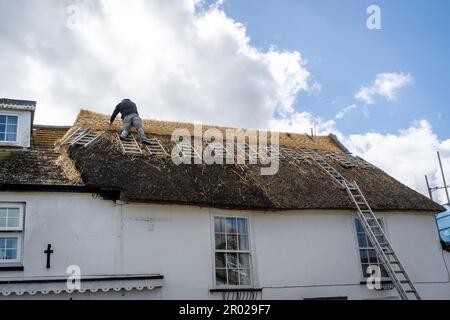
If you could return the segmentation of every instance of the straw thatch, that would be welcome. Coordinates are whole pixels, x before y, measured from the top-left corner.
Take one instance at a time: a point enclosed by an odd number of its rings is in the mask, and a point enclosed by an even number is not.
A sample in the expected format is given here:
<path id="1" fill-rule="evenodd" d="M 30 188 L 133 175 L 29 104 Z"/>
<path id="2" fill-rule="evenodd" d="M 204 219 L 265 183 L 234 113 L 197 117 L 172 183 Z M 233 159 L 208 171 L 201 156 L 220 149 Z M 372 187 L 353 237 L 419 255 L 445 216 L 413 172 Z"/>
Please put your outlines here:
<path id="1" fill-rule="evenodd" d="M 85 186 L 89 190 L 119 190 L 121 199 L 127 201 L 139 201 L 165 203 L 174 203 L 238 209 L 277 210 L 306 209 L 354 209 L 345 192 L 339 188 L 333 180 L 316 165 L 306 164 L 299 165 L 287 160 L 281 161 L 278 173 L 272 176 L 261 176 L 260 165 L 175 165 L 170 157 L 156 156 L 132 157 L 122 154 L 116 135 L 122 128 L 119 120 L 111 128 L 108 123 L 109 116 L 82 110 L 72 128 L 44 127 L 34 126 L 32 150 L 0 150 L 0 185 L 18 184 L 23 185 Z M 422 195 L 407 187 L 378 169 L 367 169 L 359 168 L 345 169 L 331 159 L 326 159 L 350 181 L 356 180 L 374 209 L 398 211 L 413 210 L 435 213 L 446 210 Z M 317 137 L 315 141 L 305 135 L 280 133 L 280 142 L 282 146 L 311 148 L 322 154 L 332 151 L 339 153 L 340 149 L 330 137 Z M 192 124 L 144 120 L 144 126 L 147 133 L 156 137 L 169 149 L 174 146 L 169 137 L 175 128 L 186 128 L 192 130 Z M 77 127 L 87 127 L 102 135 L 100 140 L 87 148 L 77 147 L 58 146 L 57 142 L 68 136 Z"/>
<path id="2" fill-rule="evenodd" d="M 69 127 L 53 127 L 35 126 L 33 133 L 31 150 L 14 149 L 0 150 L 0 185 L 44 185 L 48 186 L 61 185 L 76 185 L 80 183 L 79 179 L 72 180 L 76 174 L 72 176 L 66 173 L 58 158 L 62 155 L 54 150 L 54 145 L 57 139 L 60 139 L 67 131 Z"/>
<path id="3" fill-rule="evenodd" d="M 300 147 L 337 152 L 341 151 L 332 140 L 329 136 L 317 136 L 312 139 L 307 134 L 283 133 L 279 133 L 279 142 L 280 146 L 291 147 L 293 148 Z M 122 127 L 122 123 L 120 119 L 116 120 L 113 125 L 109 125 L 110 116 L 86 110 L 81 110 L 74 124 L 74 128 L 79 127 L 88 128 L 94 131 L 100 132 L 109 131 L 120 131 Z M 143 119 L 143 124 L 144 130 L 149 134 L 170 136 L 175 129 L 187 129 L 194 137 L 194 125 L 191 123 L 171 122 L 167 121 L 149 120 Z M 230 129 L 240 130 L 238 129 L 207 125 L 202 125 L 203 132 L 209 129 L 214 128 L 220 130 L 225 138 L 227 128 Z M 270 138 L 270 131 L 267 136 Z"/>
<path id="4" fill-rule="evenodd" d="M 316 165 L 306 164 L 299 165 L 287 160 L 281 161 L 278 173 L 273 176 L 261 176 L 260 165 L 205 165 L 175 165 L 169 157 L 150 156 L 138 157 L 131 157 L 122 154 L 115 133 L 121 130 L 120 121 L 111 128 L 108 123 L 108 116 L 82 110 L 73 127 L 88 127 L 93 131 L 102 132 L 102 139 L 91 148 L 71 148 L 70 154 L 86 185 L 94 188 L 118 189 L 122 191 L 122 200 L 193 204 L 200 205 L 241 209 L 287 210 L 292 209 L 349 209 L 354 207 L 345 192 L 339 188 L 333 180 Z M 410 210 L 441 211 L 443 208 L 379 170 L 358 168 L 344 169 L 336 162 L 327 158 L 332 165 L 351 181 L 356 180 L 375 210 Z M 318 137 L 314 142 L 307 135 L 289 134 L 282 133 L 280 142 L 282 146 L 311 148 L 324 155 L 329 151 L 342 152 L 330 137 Z M 192 129 L 192 124 L 143 120 L 146 133 L 155 136 L 170 150 L 173 146 L 170 137 L 173 129 L 180 128 Z M 204 126 L 205 131 L 210 127 Z"/>

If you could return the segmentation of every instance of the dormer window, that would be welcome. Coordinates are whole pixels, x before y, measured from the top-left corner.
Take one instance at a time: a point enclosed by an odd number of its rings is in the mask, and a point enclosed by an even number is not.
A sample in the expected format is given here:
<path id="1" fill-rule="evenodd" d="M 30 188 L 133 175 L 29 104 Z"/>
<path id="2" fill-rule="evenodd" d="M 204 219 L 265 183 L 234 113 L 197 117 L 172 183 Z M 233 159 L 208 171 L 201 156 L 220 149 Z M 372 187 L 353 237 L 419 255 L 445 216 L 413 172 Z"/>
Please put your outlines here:
<path id="1" fill-rule="evenodd" d="M 0 98 L 0 148 L 30 148 L 31 144 L 31 137 L 33 125 L 33 121 L 36 104 L 37 103 L 33 101 L 19 100 Z"/>
<path id="2" fill-rule="evenodd" d="M 18 138 L 18 120 L 19 116 L 17 115 L 11 115 L 1 114 L 0 112 L 0 142 L 17 142 Z"/>

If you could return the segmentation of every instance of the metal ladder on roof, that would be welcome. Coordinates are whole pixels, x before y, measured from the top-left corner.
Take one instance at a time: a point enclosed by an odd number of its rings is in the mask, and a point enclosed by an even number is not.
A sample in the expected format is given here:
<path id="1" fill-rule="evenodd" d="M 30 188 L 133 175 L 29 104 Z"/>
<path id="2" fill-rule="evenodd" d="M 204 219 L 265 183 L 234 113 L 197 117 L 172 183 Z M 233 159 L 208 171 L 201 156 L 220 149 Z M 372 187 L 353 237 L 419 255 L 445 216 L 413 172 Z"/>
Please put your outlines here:
<path id="1" fill-rule="evenodd" d="M 352 184 L 334 168 L 320 155 L 314 151 L 313 150 L 304 148 L 300 148 L 300 150 L 304 153 L 315 163 L 326 172 L 329 176 L 333 178 L 334 181 L 338 183 L 338 184 L 342 189 L 346 189 L 346 185 L 352 186 Z"/>
<path id="2" fill-rule="evenodd" d="M 358 217 L 362 224 L 365 232 L 376 251 L 383 265 L 399 294 L 402 300 L 409 300 L 413 299 L 417 300 L 421 299 L 414 285 L 396 254 L 385 233 L 378 220 L 356 182 L 354 182 L 351 186 L 344 182 L 348 193 L 354 204 L 356 205 Z"/>
<path id="3" fill-rule="evenodd" d="M 77 128 L 72 134 L 63 141 L 62 140 L 61 145 L 70 144 L 71 144 L 75 141 L 80 138 L 87 132 L 88 132 L 88 129 L 84 128 Z"/>
<path id="4" fill-rule="evenodd" d="M 252 160 L 253 161 L 257 161 L 258 154 L 257 150 L 256 150 L 246 142 L 238 141 L 234 142 L 235 148 L 236 146 L 236 151 L 237 157 L 243 159 L 244 161 L 248 161 Z"/>
<path id="5" fill-rule="evenodd" d="M 119 134 L 117 132 L 117 138 L 121 146 L 122 152 L 123 154 L 134 155 L 142 155 L 143 153 L 133 134 L 131 132 L 127 138 L 121 138 Z"/>
<path id="6" fill-rule="evenodd" d="M 195 147 L 190 144 L 186 142 L 180 142 L 176 144 L 176 147 L 178 151 L 183 157 L 183 158 L 187 158 L 202 159 L 202 155 L 200 153 Z"/>
<path id="7" fill-rule="evenodd" d="M 80 136 L 71 143 L 71 145 L 75 145 L 82 146 L 85 148 L 93 144 L 99 139 L 101 135 L 96 133 L 93 133 L 88 130 L 84 134 Z"/>
<path id="8" fill-rule="evenodd" d="M 327 156 L 336 161 L 343 167 L 347 169 L 352 168 L 356 166 L 353 162 L 351 162 L 349 158 L 345 155 L 332 152 L 330 153 L 328 153 Z"/>
<path id="9" fill-rule="evenodd" d="M 303 153 L 295 149 L 288 148 L 283 147 L 281 150 L 283 154 L 291 158 L 298 164 L 311 164 L 311 161 L 305 157 Z"/>
<path id="10" fill-rule="evenodd" d="M 85 128 L 77 128 L 72 134 L 61 143 L 61 145 L 69 145 L 73 146 L 75 145 L 80 146 L 87 147 L 95 142 L 99 139 L 101 135 L 99 134 L 90 132 L 89 129 Z"/>
<path id="11" fill-rule="evenodd" d="M 206 141 L 207 145 L 206 146 L 206 152 L 210 153 L 214 152 L 215 153 L 211 156 L 222 158 L 232 158 L 233 154 L 229 152 L 222 142 L 214 141 L 212 142 Z"/>
<path id="12" fill-rule="evenodd" d="M 364 228 L 366 234 L 374 246 L 375 250 L 383 265 L 399 294 L 402 300 L 407 300 L 412 299 L 421 300 L 417 291 L 389 241 L 376 216 L 369 205 L 365 197 L 356 182 L 351 183 L 341 174 L 328 163 L 323 157 L 313 150 L 303 148 L 299 149 L 306 154 L 335 180 L 340 185 L 346 190 L 350 198 L 357 208 L 357 214 Z"/>
<path id="13" fill-rule="evenodd" d="M 159 140 L 155 139 L 147 139 L 145 147 L 151 156 L 152 155 L 168 155 L 167 151 L 166 150 L 162 145 Z"/>

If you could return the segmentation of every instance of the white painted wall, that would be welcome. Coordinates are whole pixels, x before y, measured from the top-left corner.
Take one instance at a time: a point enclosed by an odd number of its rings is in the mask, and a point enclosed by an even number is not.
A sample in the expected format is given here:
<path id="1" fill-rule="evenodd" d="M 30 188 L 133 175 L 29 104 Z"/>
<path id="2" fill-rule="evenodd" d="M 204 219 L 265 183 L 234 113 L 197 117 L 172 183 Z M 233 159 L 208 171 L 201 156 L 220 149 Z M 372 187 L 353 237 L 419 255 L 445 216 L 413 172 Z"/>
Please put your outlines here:
<path id="1" fill-rule="evenodd" d="M 0 146 L 9 146 L 29 148 L 31 141 L 30 135 L 31 131 L 31 115 L 32 115 L 31 111 L 21 110 L 0 109 L 0 114 L 11 115 L 18 115 L 18 133 L 17 137 L 18 141 L 16 142 L 0 142 Z"/>
<path id="2" fill-rule="evenodd" d="M 352 299 L 396 298 L 396 291 L 372 291 L 361 285 L 362 275 L 354 226 L 355 213 L 348 211 L 322 211 L 314 210 L 271 213 L 223 210 L 185 206 L 146 204 L 117 205 L 112 202 L 96 199 L 87 194 L 49 193 L 0 193 L 0 201 L 11 202 L 26 202 L 23 262 L 25 268 L 23 272 L 0 271 L 0 280 L 32 277 L 65 276 L 67 265 L 78 264 L 84 275 L 153 274 L 164 274 L 164 286 L 154 291 L 100 294 L 72 295 L 71 298 L 105 298 L 192 299 L 221 299 L 221 294 L 212 294 L 208 291 L 213 288 L 212 217 L 216 215 L 249 216 L 250 220 L 256 287 L 263 287 L 262 298 L 267 299 L 301 299 L 306 298 L 347 296 Z M 441 250 L 433 216 L 428 214 L 381 213 L 393 244 L 417 286 L 423 298 L 435 298 L 450 299 L 450 282 L 444 259 L 450 262 L 448 255 Z M 45 269 L 46 256 L 43 252 L 49 242 L 54 250 L 51 269 Z M 67 294 L 53 298 L 68 298 Z"/>

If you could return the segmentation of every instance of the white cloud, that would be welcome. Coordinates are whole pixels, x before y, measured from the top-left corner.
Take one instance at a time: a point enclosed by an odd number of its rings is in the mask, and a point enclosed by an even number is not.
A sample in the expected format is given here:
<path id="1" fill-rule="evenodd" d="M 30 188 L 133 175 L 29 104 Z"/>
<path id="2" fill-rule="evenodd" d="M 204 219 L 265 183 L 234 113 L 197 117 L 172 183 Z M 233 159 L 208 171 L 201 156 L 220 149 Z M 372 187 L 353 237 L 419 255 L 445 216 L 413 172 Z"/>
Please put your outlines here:
<path id="1" fill-rule="evenodd" d="M 416 121 L 409 129 L 401 130 L 396 134 L 367 133 L 360 135 L 341 136 L 345 145 L 352 151 L 377 166 L 381 168 L 391 175 L 410 187 L 423 193 L 428 196 L 424 176 L 428 175 L 430 180 L 433 185 L 442 185 L 442 182 L 437 159 L 436 151 L 440 151 L 446 171 L 448 177 L 450 173 L 450 139 L 441 141 L 433 131 L 431 125 L 425 120 Z M 443 193 L 440 192 L 436 195 L 443 204 L 444 200 Z"/>
<path id="2" fill-rule="evenodd" d="M 396 95 L 399 89 L 406 86 L 412 85 L 414 81 L 413 77 L 409 74 L 399 73 L 381 73 L 376 76 L 376 78 L 371 86 L 362 86 L 355 96 L 355 98 L 363 101 L 367 104 L 374 104 L 377 96 L 383 97 L 390 101 L 396 100 Z"/>
<path id="3" fill-rule="evenodd" d="M 340 132 L 336 129 L 334 120 L 325 120 L 310 113 L 306 112 L 295 112 L 287 116 L 276 119 L 273 119 L 270 123 L 270 129 L 274 131 L 284 132 L 303 133 L 310 133 L 312 128 L 316 129 L 316 134 L 321 135 L 327 135 L 325 134 Z"/>
<path id="4" fill-rule="evenodd" d="M 252 46 L 244 26 L 226 16 L 219 3 L 205 10 L 203 2 L 196 0 L 125 1 L 119 0 L 102 1 L 64 0 L 54 2 L 16 0 L 13 5 L 6 1 L 0 1 L 0 96 L 22 99 L 34 99 L 38 101 L 36 123 L 71 124 L 81 107 L 107 113 L 111 112 L 116 102 L 125 97 L 136 99 L 143 117 L 191 121 L 305 133 L 315 126 L 318 134 L 335 133 L 354 151 L 414 188 L 424 191 L 423 174 L 429 174 L 434 184 L 440 183 L 434 151 L 441 149 L 445 163 L 450 164 L 450 140 L 440 141 L 425 120 L 397 134 L 386 135 L 374 133 L 346 136 L 339 132 L 334 121 L 319 118 L 310 113 L 294 111 L 293 104 L 299 93 L 320 90 L 320 85 L 314 82 L 306 66 L 306 60 L 297 51 L 285 51 L 274 48 L 265 51 Z M 378 97 L 394 100 L 399 89 L 414 82 L 411 75 L 400 73 L 380 73 L 371 86 L 363 87 L 355 97 L 370 105 Z M 72 4 L 79 5 L 81 17 L 76 30 L 67 29 L 67 7 Z M 349 106 L 337 119 L 356 107 Z"/>
<path id="5" fill-rule="evenodd" d="M 428 175 L 430 182 L 433 186 L 442 186 L 443 184 L 437 159 L 436 151 L 440 151 L 445 170 L 446 178 L 450 177 L 450 139 L 440 140 L 434 132 L 429 122 L 425 120 L 416 121 L 408 128 L 393 134 L 383 134 L 375 132 L 360 134 L 345 135 L 337 129 L 336 124 L 333 120 L 326 120 L 316 117 L 312 113 L 303 112 L 294 114 L 287 118 L 272 120 L 271 125 L 271 130 L 304 133 L 309 133 L 312 127 L 317 126 L 317 134 L 325 134 L 334 133 L 349 150 L 372 163 L 403 183 L 427 196 L 428 196 L 424 175 Z M 441 203 L 446 203 L 445 194 L 442 190 L 434 194 L 435 200 Z"/>
<path id="6" fill-rule="evenodd" d="M 354 104 L 353 104 L 344 108 L 337 113 L 335 117 L 337 119 L 341 119 L 345 117 L 347 113 L 351 112 L 353 110 L 358 108 L 358 105 Z"/>
<path id="7" fill-rule="evenodd" d="M 319 85 L 310 82 L 310 73 L 305 66 L 306 62 L 299 52 L 278 50 L 274 48 L 264 51 L 251 45 L 245 26 L 226 16 L 218 3 L 208 8 L 199 0 L 129 1 L 115 0 L 94 2 L 61 0 L 57 5 L 39 1 L 33 2 L 17 0 L 12 11 L 8 4 L 0 3 L 0 65 L 1 96 L 38 100 L 36 123 L 71 124 L 81 107 L 109 114 L 118 101 L 126 97 L 135 99 L 143 117 L 183 121 L 196 121 L 242 127 L 267 128 L 274 115 L 286 116 L 294 112 L 293 105 L 299 93 L 316 90 Z M 67 8 L 74 3 L 78 6 L 80 15 L 74 31 L 66 27 L 68 17 Z"/>

